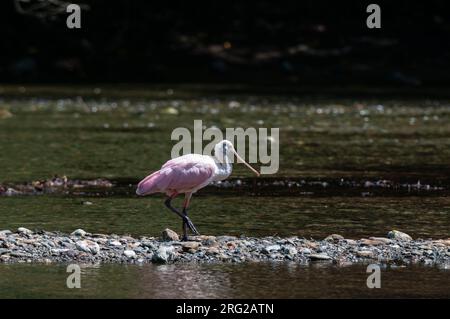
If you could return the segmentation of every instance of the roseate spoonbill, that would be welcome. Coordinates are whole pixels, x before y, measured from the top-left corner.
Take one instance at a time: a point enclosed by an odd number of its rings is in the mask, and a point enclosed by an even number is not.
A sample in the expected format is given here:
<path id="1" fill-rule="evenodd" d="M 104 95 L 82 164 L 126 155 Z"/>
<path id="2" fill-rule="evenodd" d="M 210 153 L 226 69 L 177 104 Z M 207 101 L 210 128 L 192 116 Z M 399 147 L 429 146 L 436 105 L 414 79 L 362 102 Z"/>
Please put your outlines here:
<path id="1" fill-rule="evenodd" d="M 210 156 L 197 154 L 189 154 L 175 158 L 166 162 L 159 171 L 153 173 L 142 180 L 137 187 L 136 194 L 142 196 L 157 193 L 164 193 L 168 196 L 164 204 L 173 212 L 182 218 L 183 240 L 187 240 L 187 227 L 195 234 L 199 236 L 199 233 L 188 216 L 187 211 L 192 194 L 214 181 L 218 181 L 226 179 L 232 173 L 232 166 L 231 162 L 234 155 L 251 170 L 258 176 L 261 174 L 257 171 L 241 158 L 235 150 L 232 143 L 225 139 L 214 146 L 214 156 Z M 185 197 L 182 210 L 181 212 L 171 205 L 171 200 L 178 195 L 184 193 Z"/>

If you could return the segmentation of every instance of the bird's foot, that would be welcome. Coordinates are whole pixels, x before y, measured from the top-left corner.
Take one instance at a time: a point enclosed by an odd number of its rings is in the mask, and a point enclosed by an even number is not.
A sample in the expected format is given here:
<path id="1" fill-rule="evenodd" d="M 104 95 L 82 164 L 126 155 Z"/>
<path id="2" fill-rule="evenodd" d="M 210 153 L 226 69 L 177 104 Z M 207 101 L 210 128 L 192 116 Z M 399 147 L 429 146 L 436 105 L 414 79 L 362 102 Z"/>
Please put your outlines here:
<path id="1" fill-rule="evenodd" d="M 193 223 L 192 222 L 189 218 L 190 217 L 184 216 L 184 221 L 188 226 L 191 231 L 196 235 L 200 235 L 200 234 L 197 230 Z"/>

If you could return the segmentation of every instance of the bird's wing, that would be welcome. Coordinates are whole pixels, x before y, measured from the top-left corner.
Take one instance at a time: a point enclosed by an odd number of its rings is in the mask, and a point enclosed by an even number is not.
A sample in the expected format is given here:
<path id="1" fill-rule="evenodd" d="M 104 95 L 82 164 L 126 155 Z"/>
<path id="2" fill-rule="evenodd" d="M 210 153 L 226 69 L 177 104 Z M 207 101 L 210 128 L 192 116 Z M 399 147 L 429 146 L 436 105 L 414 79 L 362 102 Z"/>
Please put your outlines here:
<path id="1" fill-rule="evenodd" d="M 187 157 L 172 160 L 172 163 L 163 166 L 161 170 L 161 174 L 167 176 L 167 183 L 165 189 L 182 190 L 188 190 L 202 187 L 211 179 L 214 174 L 215 169 L 214 164 L 200 156 L 185 156 Z"/>
<path id="2" fill-rule="evenodd" d="M 162 169 L 178 165 L 183 165 L 187 163 L 195 163 L 206 162 L 208 158 L 202 155 L 198 154 L 188 154 L 186 155 L 180 156 L 167 161 L 161 168 Z"/>
<path id="3" fill-rule="evenodd" d="M 213 162 L 202 156 L 185 156 L 176 158 L 165 163 L 160 170 L 150 175 L 140 182 L 138 186 L 138 194 L 143 195 L 158 192 L 195 190 L 204 186 L 208 183 L 214 174 L 215 168 Z"/>

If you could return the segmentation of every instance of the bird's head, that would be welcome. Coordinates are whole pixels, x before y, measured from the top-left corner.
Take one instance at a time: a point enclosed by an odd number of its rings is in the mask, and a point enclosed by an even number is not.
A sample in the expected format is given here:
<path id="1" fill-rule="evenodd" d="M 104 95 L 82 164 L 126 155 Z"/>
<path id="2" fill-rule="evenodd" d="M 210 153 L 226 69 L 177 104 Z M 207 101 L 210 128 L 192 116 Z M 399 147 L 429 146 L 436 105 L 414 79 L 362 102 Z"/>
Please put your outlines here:
<path id="1" fill-rule="evenodd" d="M 215 145 L 214 150 L 215 157 L 221 162 L 225 162 L 225 158 L 232 159 L 233 155 L 234 147 L 232 143 L 227 140 L 223 140 L 221 141 Z"/>
<path id="2" fill-rule="evenodd" d="M 214 148 L 214 152 L 215 156 L 219 162 L 224 163 L 227 157 L 230 161 L 232 159 L 234 155 L 235 155 L 238 160 L 243 163 L 258 176 L 261 174 L 248 164 L 245 160 L 241 158 L 234 148 L 233 144 L 229 141 L 227 140 L 223 140 L 216 144 Z"/>

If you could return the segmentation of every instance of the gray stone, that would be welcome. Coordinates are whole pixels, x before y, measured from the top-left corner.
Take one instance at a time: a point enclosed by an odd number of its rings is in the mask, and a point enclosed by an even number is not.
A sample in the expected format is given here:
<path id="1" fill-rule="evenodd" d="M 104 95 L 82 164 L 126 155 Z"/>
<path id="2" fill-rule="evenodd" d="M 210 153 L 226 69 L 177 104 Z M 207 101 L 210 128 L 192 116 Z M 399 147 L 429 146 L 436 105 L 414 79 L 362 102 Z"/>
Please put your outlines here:
<path id="1" fill-rule="evenodd" d="M 116 240 L 111 240 L 113 241 L 110 241 L 107 243 L 111 246 L 116 247 L 122 247 L 122 243 Z"/>
<path id="2" fill-rule="evenodd" d="M 130 259 L 134 259 L 136 257 L 136 253 L 132 250 L 126 250 L 123 252 L 126 257 Z"/>
<path id="3" fill-rule="evenodd" d="M 174 254 L 174 248 L 171 246 L 160 246 L 159 248 L 154 254 L 152 258 L 152 261 L 156 263 L 166 263 L 170 261 L 173 258 Z"/>
<path id="4" fill-rule="evenodd" d="M 308 255 L 312 253 L 312 251 L 308 248 L 302 248 L 301 247 L 300 252 L 306 255 Z"/>
<path id="5" fill-rule="evenodd" d="M 388 238 L 390 239 L 394 239 L 402 241 L 411 241 L 412 239 L 412 237 L 407 234 L 396 230 L 391 230 L 387 235 Z"/>
<path id="6" fill-rule="evenodd" d="M 55 249 L 51 249 L 51 253 L 55 255 L 59 255 L 63 253 L 65 253 L 69 251 L 69 249 L 61 249 L 53 248 Z"/>
<path id="7" fill-rule="evenodd" d="M 207 246 L 217 246 L 218 244 L 216 239 L 214 238 L 215 239 L 211 238 L 209 238 L 205 240 L 204 243 Z"/>
<path id="8" fill-rule="evenodd" d="M 201 244 L 198 242 L 183 242 L 182 245 L 182 250 L 188 252 L 193 253 L 199 248 Z"/>
<path id="9" fill-rule="evenodd" d="M 83 251 L 88 253 L 97 254 L 100 250 L 100 246 L 95 242 L 88 240 L 83 240 L 81 241 L 77 241 L 75 244 L 78 250 Z"/>
<path id="10" fill-rule="evenodd" d="M 21 192 L 16 190 L 12 188 L 9 188 L 3 193 L 7 196 L 12 196 L 21 194 Z"/>
<path id="11" fill-rule="evenodd" d="M 298 253 L 296 248 L 292 246 L 284 246 L 282 250 L 285 254 L 289 256 L 294 256 L 298 254 L 296 253 Z"/>
<path id="12" fill-rule="evenodd" d="M 362 251 L 357 251 L 357 253 L 356 254 L 360 257 L 367 258 L 371 258 L 375 255 L 374 254 L 372 251 L 368 250 L 360 250 Z"/>
<path id="13" fill-rule="evenodd" d="M 82 229 L 76 229 L 75 231 L 70 234 L 73 236 L 84 237 L 87 233 Z"/>
<path id="14" fill-rule="evenodd" d="M 220 253 L 219 249 L 216 247 L 209 247 L 206 252 L 207 255 L 216 255 Z"/>
<path id="15" fill-rule="evenodd" d="M 222 243 L 223 242 L 233 241 L 237 239 L 237 237 L 233 236 L 218 236 L 216 239 L 217 241 Z"/>
<path id="16" fill-rule="evenodd" d="M 271 252 L 276 252 L 280 250 L 281 250 L 281 246 L 279 245 L 271 245 L 264 247 L 262 251 L 263 253 L 268 254 L 273 253 Z"/>
<path id="17" fill-rule="evenodd" d="M 389 244 L 392 243 L 392 240 L 388 238 L 382 237 L 369 237 L 370 240 L 373 240 L 385 243 L 385 244 Z"/>
<path id="18" fill-rule="evenodd" d="M 336 241 L 343 240 L 344 238 L 344 237 L 338 234 L 332 234 L 328 236 L 323 240 L 328 241 Z"/>
<path id="19" fill-rule="evenodd" d="M 311 259 L 312 260 L 331 260 L 332 258 L 326 254 L 312 254 L 309 256 Z"/>
<path id="20" fill-rule="evenodd" d="M 179 241 L 179 237 L 177 233 L 174 231 L 170 229 L 166 228 L 162 233 L 162 237 L 164 241 Z"/>
<path id="21" fill-rule="evenodd" d="M 18 233 L 25 234 L 33 234 L 33 231 L 32 231 L 28 229 L 23 227 L 19 227 L 17 230 Z"/>
<path id="22" fill-rule="evenodd" d="M 146 247 L 152 250 L 156 250 L 157 248 L 157 247 L 153 242 L 146 240 L 144 241 L 142 241 L 141 244 L 143 247 Z"/>

